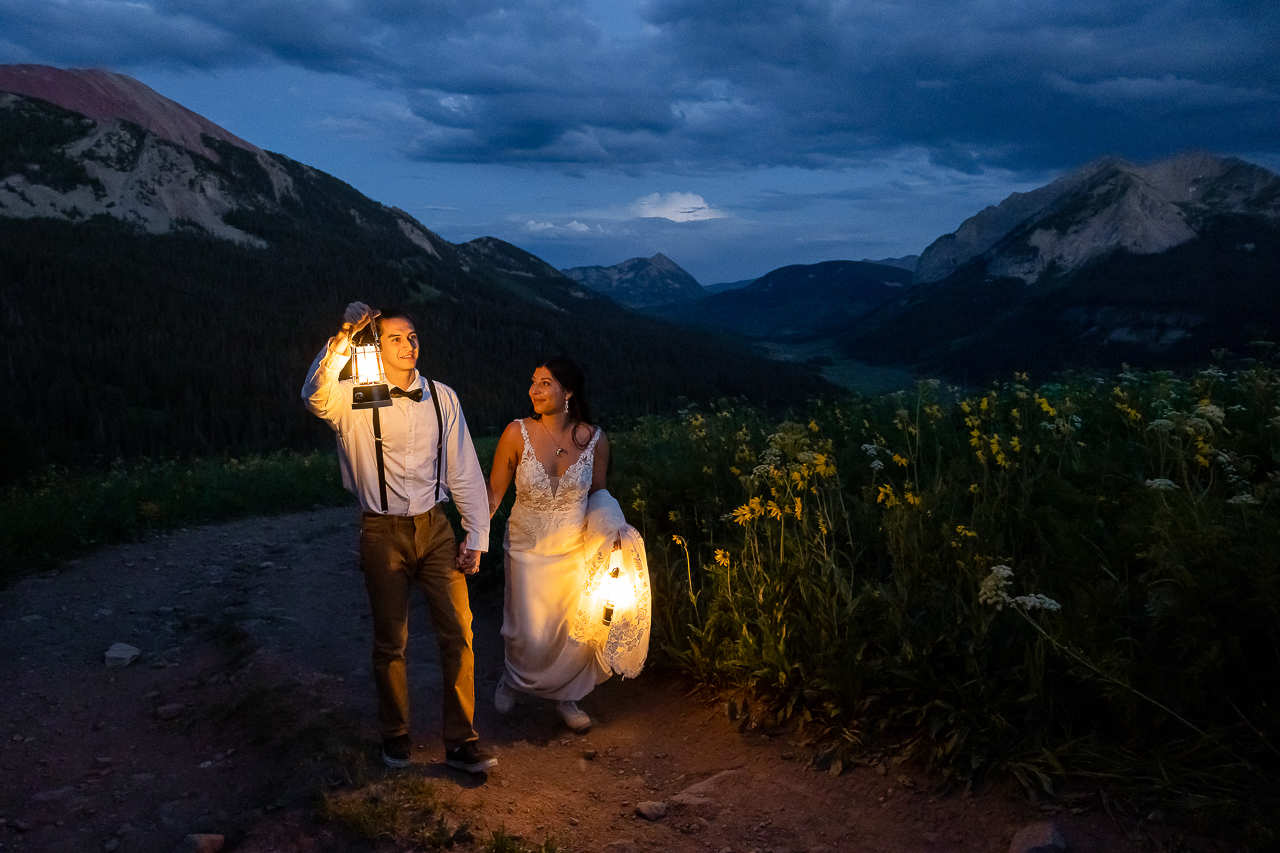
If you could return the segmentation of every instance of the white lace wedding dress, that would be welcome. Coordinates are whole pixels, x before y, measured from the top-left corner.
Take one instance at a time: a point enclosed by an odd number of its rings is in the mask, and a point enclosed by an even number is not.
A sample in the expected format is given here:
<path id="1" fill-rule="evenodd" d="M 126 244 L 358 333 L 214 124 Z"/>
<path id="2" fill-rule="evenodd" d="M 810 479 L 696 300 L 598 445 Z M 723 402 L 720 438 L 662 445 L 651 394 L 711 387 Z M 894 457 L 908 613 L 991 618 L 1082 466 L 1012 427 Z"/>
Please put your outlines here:
<path id="1" fill-rule="evenodd" d="M 570 623 L 578 608 L 587 578 L 584 527 L 596 444 L 602 432 L 597 428 L 581 457 L 558 478 L 551 478 L 534 454 L 524 420 L 519 421 L 525 446 L 515 472 L 516 498 L 509 520 L 505 540 L 506 589 L 502 632 L 505 642 L 505 677 L 508 685 L 522 692 L 549 699 L 577 701 L 612 674 L 598 648 L 570 639 Z"/>

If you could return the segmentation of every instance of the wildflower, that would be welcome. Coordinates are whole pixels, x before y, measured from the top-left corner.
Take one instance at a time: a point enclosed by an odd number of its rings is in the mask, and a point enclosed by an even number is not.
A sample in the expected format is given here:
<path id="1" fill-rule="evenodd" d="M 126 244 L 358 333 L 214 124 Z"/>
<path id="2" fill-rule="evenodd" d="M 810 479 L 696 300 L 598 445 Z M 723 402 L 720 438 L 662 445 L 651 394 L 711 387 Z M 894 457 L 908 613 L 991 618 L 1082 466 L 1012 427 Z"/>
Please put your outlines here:
<path id="1" fill-rule="evenodd" d="M 884 503 L 887 509 L 898 505 L 899 502 L 892 486 L 888 485 L 882 485 L 879 489 L 879 493 L 877 499 L 877 503 Z"/>
<path id="2" fill-rule="evenodd" d="M 794 503 L 793 514 L 798 521 L 802 516 L 802 504 L 799 497 L 794 497 Z"/>
<path id="3" fill-rule="evenodd" d="M 836 471 L 835 467 L 829 456 L 825 454 L 814 454 L 814 458 L 813 463 L 816 471 L 820 476 L 827 477 L 834 475 Z"/>
<path id="4" fill-rule="evenodd" d="M 992 568 L 990 573 L 982 582 L 979 592 L 979 602 L 983 604 L 994 604 L 998 610 L 1002 610 L 1005 603 L 1010 600 L 1006 590 L 1010 584 L 1010 579 L 1013 574 L 1012 569 L 1005 565 L 997 565 Z"/>
<path id="5" fill-rule="evenodd" d="M 1056 611 L 1061 609 L 1060 604 L 1053 600 L 1041 594 L 1033 594 L 1026 596 L 1020 596 L 1012 598 L 1011 602 L 1015 605 L 1027 610 L 1034 609 L 1042 609 Z"/>
<path id="6" fill-rule="evenodd" d="M 730 564 L 730 557 L 727 551 L 720 549 L 716 549 L 714 559 L 716 564 L 720 565 L 726 568 L 728 568 Z"/>
<path id="7" fill-rule="evenodd" d="M 685 548 L 686 542 L 682 536 L 673 533 L 672 538 L 675 543 L 680 545 Z"/>
<path id="8" fill-rule="evenodd" d="M 1173 422 L 1163 418 L 1152 421 L 1148 428 L 1150 430 L 1155 430 L 1159 432 L 1168 432 L 1174 429 L 1175 425 Z"/>
<path id="9" fill-rule="evenodd" d="M 892 458 L 892 461 L 902 467 L 907 467 L 909 463 L 907 459 L 895 453 Z"/>
<path id="10" fill-rule="evenodd" d="M 979 591 L 979 602 L 983 604 L 994 604 L 997 610 L 1002 610 L 1004 605 L 1008 604 L 1024 610 L 1040 609 L 1056 611 L 1062 609 L 1059 603 L 1041 594 L 1035 594 L 1013 597 L 1007 593 L 1014 572 L 1007 565 L 996 565 L 983 581 Z"/>
<path id="11" fill-rule="evenodd" d="M 1227 500 L 1226 503 L 1232 505 L 1255 505 L 1260 502 L 1250 494 L 1239 494 Z"/>
<path id="12" fill-rule="evenodd" d="M 781 520 L 783 516 L 782 510 L 775 501 L 771 500 L 766 505 L 769 514 L 773 519 Z"/>
<path id="13" fill-rule="evenodd" d="M 1205 403 L 1199 406 L 1196 410 L 1196 415 L 1214 423 L 1216 426 L 1221 426 L 1225 418 L 1225 413 L 1219 406 Z"/>
<path id="14" fill-rule="evenodd" d="M 1149 479 L 1145 481 L 1146 488 L 1157 491 L 1172 491 L 1177 489 L 1176 484 L 1171 480 L 1163 478 L 1158 478 L 1154 479 Z"/>

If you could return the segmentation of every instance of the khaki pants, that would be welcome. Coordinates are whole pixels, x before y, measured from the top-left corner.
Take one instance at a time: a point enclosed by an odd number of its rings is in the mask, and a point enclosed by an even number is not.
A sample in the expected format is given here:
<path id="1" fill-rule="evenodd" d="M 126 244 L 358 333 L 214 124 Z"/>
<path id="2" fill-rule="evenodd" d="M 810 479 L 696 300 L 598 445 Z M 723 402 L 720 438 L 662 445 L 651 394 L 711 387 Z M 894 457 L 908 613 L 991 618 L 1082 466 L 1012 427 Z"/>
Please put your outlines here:
<path id="1" fill-rule="evenodd" d="M 374 635 L 372 662 L 379 703 L 379 719 L 383 739 L 407 734 L 411 729 L 405 651 L 408 638 L 409 597 L 413 584 L 422 589 L 437 638 L 442 668 L 443 738 L 447 750 L 478 739 L 473 727 L 474 699 L 474 662 L 472 621 L 465 575 L 455 567 L 456 538 L 440 506 L 416 517 L 362 514 L 359 556 L 371 607 Z"/>

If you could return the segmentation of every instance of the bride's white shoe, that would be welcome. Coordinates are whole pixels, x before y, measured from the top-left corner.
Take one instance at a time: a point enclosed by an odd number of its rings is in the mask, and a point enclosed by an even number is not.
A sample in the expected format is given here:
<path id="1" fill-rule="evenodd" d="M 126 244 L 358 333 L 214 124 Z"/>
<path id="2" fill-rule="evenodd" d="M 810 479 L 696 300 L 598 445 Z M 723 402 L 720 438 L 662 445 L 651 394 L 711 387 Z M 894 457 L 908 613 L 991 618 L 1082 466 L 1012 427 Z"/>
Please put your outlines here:
<path id="1" fill-rule="evenodd" d="M 556 707 L 557 711 L 568 727 L 576 732 L 583 732 L 590 728 L 592 724 L 590 717 L 578 707 L 574 701 L 570 700 L 558 701 Z"/>
<path id="2" fill-rule="evenodd" d="M 517 700 L 516 692 L 507 684 L 504 673 L 500 678 L 495 690 L 494 701 L 495 708 L 499 714 L 504 715 L 510 714 L 514 708 Z"/>

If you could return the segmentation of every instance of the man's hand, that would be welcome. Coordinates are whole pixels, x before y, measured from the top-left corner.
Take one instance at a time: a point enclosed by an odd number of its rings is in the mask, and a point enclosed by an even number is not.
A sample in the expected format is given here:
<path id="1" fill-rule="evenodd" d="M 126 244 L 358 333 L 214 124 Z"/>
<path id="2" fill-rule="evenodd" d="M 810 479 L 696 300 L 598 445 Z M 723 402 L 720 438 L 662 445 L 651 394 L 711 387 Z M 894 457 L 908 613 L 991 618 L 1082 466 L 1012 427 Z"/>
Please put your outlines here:
<path id="1" fill-rule="evenodd" d="M 456 560 L 456 566 L 458 570 L 467 575 L 471 575 L 478 572 L 481 552 L 472 550 L 467 547 L 464 541 L 459 544 L 458 554 Z"/>
<path id="2" fill-rule="evenodd" d="M 353 335 L 367 325 L 381 313 L 360 302 L 354 302 L 349 304 L 344 312 L 342 330 L 349 335 Z"/>

